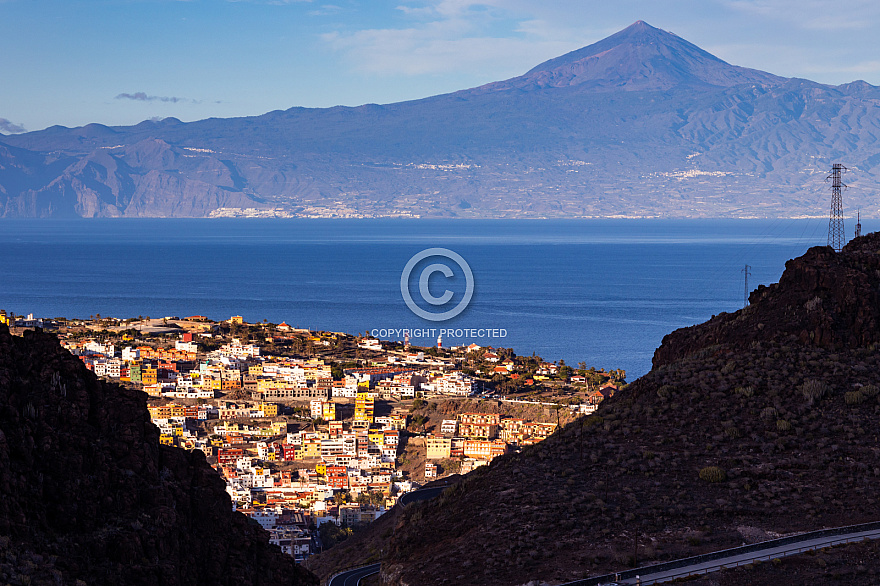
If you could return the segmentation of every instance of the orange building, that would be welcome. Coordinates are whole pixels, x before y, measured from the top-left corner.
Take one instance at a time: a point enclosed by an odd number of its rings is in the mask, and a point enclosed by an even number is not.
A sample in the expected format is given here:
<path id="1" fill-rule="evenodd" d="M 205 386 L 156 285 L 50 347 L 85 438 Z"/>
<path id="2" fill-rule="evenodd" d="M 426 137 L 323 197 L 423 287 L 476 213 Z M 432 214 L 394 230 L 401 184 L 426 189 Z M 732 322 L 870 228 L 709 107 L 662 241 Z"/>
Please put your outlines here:
<path id="1" fill-rule="evenodd" d="M 503 455 L 507 452 L 507 446 L 506 442 L 499 440 L 492 441 L 480 440 L 467 440 L 464 444 L 464 456 L 477 459 L 491 460 L 498 456 Z"/>
<path id="2" fill-rule="evenodd" d="M 156 368 L 149 366 L 151 367 L 146 367 L 142 370 L 141 377 L 142 377 L 141 381 L 143 385 L 153 385 L 157 384 L 158 380 L 158 371 Z"/>
<path id="3" fill-rule="evenodd" d="M 480 438 L 489 440 L 497 437 L 500 423 L 500 414 L 471 413 L 465 413 L 458 416 L 459 422 L 459 435 L 470 438 Z"/>

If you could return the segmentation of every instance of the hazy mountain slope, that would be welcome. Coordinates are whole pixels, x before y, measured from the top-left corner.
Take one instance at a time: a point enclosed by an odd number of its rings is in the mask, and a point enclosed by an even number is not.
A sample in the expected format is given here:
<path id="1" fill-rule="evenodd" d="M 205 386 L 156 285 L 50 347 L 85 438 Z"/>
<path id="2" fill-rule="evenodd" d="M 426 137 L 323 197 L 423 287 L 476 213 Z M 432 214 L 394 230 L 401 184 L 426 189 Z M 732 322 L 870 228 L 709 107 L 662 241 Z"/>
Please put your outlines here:
<path id="1" fill-rule="evenodd" d="M 173 119 L 114 128 L 93 124 L 74 129 L 56 127 L 0 139 L 31 154 L 59 153 L 80 159 L 99 151 L 127 163 L 132 151 L 159 139 L 180 156 L 170 165 L 145 163 L 133 175 L 122 199 L 132 200 L 142 177 L 154 171 L 159 177 L 145 183 L 156 199 L 152 206 L 123 209 L 79 185 L 64 181 L 66 193 L 84 194 L 74 211 L 93 210 L 99 215 L 171 215 L 172 199 L 189 198 L 175 213 L 201 215 L 216 207 L 276 207 L 307 215 L 327 213 L 385 215 L 400 213 L 494 217 L 592 215 L 735 216 L 824 213 L 825 188 L 822 182 L 831 162 L 842 162 L 853 169 L 847 203 L 874 214 L 878 206 L 869 203 L 869 194 L 878 187 L 876 173 L 880 159 L 880 89 L 861 82 L 833 87 L 730 65 L 672 34 L 638 22 L 605 40 L 541 64 L 519 77 L 445 95 L 394 104 L 320 109 L 293 108 L 250 118 L 211 119 L 188 123 Z M 0 169 L 0 181 L 12 198 L 35 199 L 42 191 L 15 189 L 15 176 Z M 235 180 L 193 178 L 193 167 L 225 165 Z M 177 173 L 188 177 L 185 186 L 172 179 Z M 13 204 L 12 211 L 34 208 Z"/>
<path id="2" fill-rule="evenodd" d="M 653 370 L 601 405 L 597 415 L 579 420 L 519 455 L 503 457 L 476 472 L 434 502 L 407 509 L 383 544 L 372 541 L 373 550 L 385 550 L 384 584 L 430 585 L 468 583 L 512 586 L 533 580 L 566 581 L 629 567 L 635 558 L 641 563 L 682 557 L 792 532 L 880 520 L 880 506 L 874 486 L 880 473 L 877 417 L 880 412 L 880 349 L 876 343 L 877 293 L 880 288 L 880 233 L 853 240 L 840 255 L 823 246 L 789 262 L 779 284 L 752 292 L 750 307 L 668 335 L 657 352 Z"/>

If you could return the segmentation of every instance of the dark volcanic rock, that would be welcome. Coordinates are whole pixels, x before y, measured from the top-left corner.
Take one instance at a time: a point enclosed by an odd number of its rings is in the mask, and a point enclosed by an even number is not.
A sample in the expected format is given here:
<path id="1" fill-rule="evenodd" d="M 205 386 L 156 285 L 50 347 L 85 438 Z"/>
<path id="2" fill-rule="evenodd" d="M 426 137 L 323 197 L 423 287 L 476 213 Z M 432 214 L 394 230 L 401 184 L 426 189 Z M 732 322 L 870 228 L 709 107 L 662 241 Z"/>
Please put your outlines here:
<path id="1" fill-rule="evenodd" d="M 190 452 L 159 445 L 159 430 L 150 422 L 143 393 L 100 381 L 56 342 L 53 336 L 39 332 L 25 332 L 24 338 L 11 336 L 6 326 L 0 326 L 0 569 L 0 582 L 39 584 L 119 584 L 166 585 L 224 584 L 235 585 L 316 584 L 316 579 L 269 543 L 266 532 L 238 512 L 233 514 L 223 481 L 199 451 Z"/>
<path id="2" fill-rule="evenodd" d="M 833 350 L 838 349 L 864 347 L 880 343 L 880 233 L 873 233 L 849 242 L 842 254 L 837 254 L 829 247 L 815 247 L 799 258 L 788 261 L 779 283 L 759 288 L 750 294 L 750 307 L 732 314 L 723 313 L 702 324 L 677 330 L 664 337 L 662 344 L 655 353 L 652 365 L 656 367 L 682 359 L 692 353 L 720 343 L 736 348 L 744 349 L 759 341 L 791 342 Z"/>
<path id="3" fill-rule="evenodd" d="M 535 580 L 563 582 L 739 545 L 780 535 L 880 520 L 876 484 L 880 474 L 880 296 L 880 235 L 872 234 L 856 240 L 839 253 L 817 247 L 789 263 L 779 283 L 753 292 L 749 308 L 668 335 L 657 352 L 653 370 L 601 404 L 596 414 L 573 422 L 543 442 L 478 469 L 434 501 L 406 508 L 396 519 L 393 530 L 361 538 L 384 553 L 383 584 L 433 586 L 460 583 L 512 586 Z M 873 554 L 864 561 L 872 571 L 880 571 L 880 562 Z"/>

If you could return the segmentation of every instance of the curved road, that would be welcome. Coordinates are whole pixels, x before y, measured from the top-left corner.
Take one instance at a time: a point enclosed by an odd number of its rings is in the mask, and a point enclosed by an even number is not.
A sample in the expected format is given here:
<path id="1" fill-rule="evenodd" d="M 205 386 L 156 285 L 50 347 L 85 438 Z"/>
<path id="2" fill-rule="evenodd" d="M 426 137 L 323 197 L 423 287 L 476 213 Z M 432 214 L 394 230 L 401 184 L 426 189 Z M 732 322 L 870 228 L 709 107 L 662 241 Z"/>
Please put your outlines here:
<path id="1" fill-rule="evenodd" d="M 407 493 L 401 496 L 397 504 L 404 507 L 414 502 L 418 502 L 431 499 L 437 496 L 445 490 L 449 485 L 442 485 L 429 488 L 425 488 Z"/>
<path id="2" fill-rule="evenodd" d="M 380 572 L 381 563 L 376 563 L 368 566 L 364 566 L 352 569 L 333 576 L 326 586 L 358 586 L 361 579 Z M 447 485 L 441 485 L 409 492 L 401 496 L 397 504 L 403 507 L 413 503 L 431 499 L 437 496 L 449 486 Z"/>
<path id="3" fill-rule="evenodd" d="M 628 577 L 614 581 L 612 576 L 595 577 L 567 583 L 561 586 L 590 586 L 605 584 L 633 585 L 638 584 L 645 586 L 668 582 L 690 576 L 701 575 L 762 560 L 766 560 L 793 555 L 834 545 L 872 539 L 880 539 L 880 530 L 875 522 L 851 527 L 863 529 L 835 535 L 822 535 L 811 538 L 809 533 L 805 534 L 803 540 L 784 544 L 776 544 L 779 540 L 772 540 L 760 549 L 751 551 L 741 551 L 746 548 L 734 548 L 726 551 L 729 555 L 706 561 L 696 561 L 689 565 L 666 570 L 658 570 L 658 566 L 649 566 L 624 572 Z M 332 577 L 326 586 L 358 586 L 361 579 L 379 572 L 382 564 L 377 563 L 370 565 L 352 569 Z M 398 505 L 404 507 L 412 503 L 434 498 L 444 491 L 450 485 L 443 485 L 414 491 L 403 495 L 398 501 Z M 640 581 L 636 579 L 635 575 L 640 575 Z M 813 533 L 821 533 L 825 530 Z"/>
<path id="4" fill-rule="evenodd" d="M 372 565 L 353 569 L 342 573 L 335 576 L 328 582 L 328 586 L 358 586 L 361 579 L 370 576 L 379 572 L 380 568 L 380 562 Z"/>
<path id="5" fill-rule="evenodd" d="M 754 551 L 739 553 L 736 548 L 730 550 L 730 555 L 712 560 L 699 562 L 673 569 L 658 571 L 650 566 L 624 572 L 628 577 L 614 581 L 612 576 L 598 578 L 602 582 L 597 582 L 597 578 L 581 580 L 564 584 L 561 586 L 584 586 L 596 584 L 640 585 L 645 586 L 664 583 L 748 564 L 758 561 L 765 561 L 841 544 L 861 541 L 867 539 L 880 539 L 880 529 L 870 529 L 837 535 L 816 537 L 782 545 L 773 545 L 769 541 L 766 547 Z M 640 582 L 635 576 L 640 574 Z"/>

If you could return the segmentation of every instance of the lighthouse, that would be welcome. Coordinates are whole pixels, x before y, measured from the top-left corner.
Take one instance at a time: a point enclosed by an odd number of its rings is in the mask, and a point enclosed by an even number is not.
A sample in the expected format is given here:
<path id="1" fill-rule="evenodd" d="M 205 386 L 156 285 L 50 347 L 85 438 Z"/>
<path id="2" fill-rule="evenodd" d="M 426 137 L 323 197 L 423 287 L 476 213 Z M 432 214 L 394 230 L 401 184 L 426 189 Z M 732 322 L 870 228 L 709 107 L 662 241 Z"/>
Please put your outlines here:
<path id="1" fill-rule="evenodd" d="M 437 350 L 442 349 L 442 334 L 438 336 L 437 343 Z"/>

